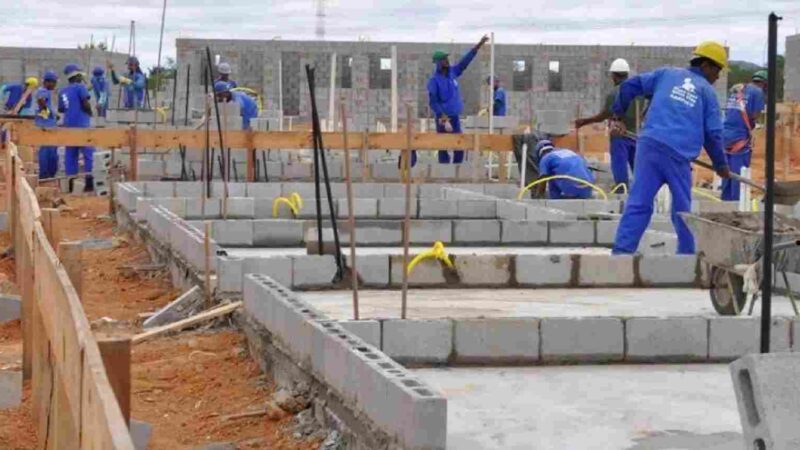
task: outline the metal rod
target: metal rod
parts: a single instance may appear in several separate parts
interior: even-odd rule
[[[158,96],[161,85],[161,82],[163,75],[161,68],[161,61],[163,41],[164,30],[166,9],[167,7],[167,0],[164,0],[162,10],[159,43],[157,59],[156,70],[155,72],[157,77],[156,82],[154,97],[154,108],[158,108]],[[158,121],[154,122],[154,127],[157,122]]]
[[[318,142],[316,138],[316,123],[313,119],[313,111],[312,114],[312,127],[314,130],[313,144],[314,158],[314,176],[315,190],[316,212],[317,231],[318,243],[318,254],[323,255],[323,238],[322,223],[321,200],[319,172],[319,163]],[[306,70],[307,78],[312,100],[313,98],[313,86],[314,70],[310,65],[306,65]]]
[[[344,163],[346,187],[346,191],[348,206],[348,221],[350,232],[350,265],[353,301],[353,320],[359,320],[358,276],[356,261],[356,227],[354,214],[353,195],[351,175],[351,168],[350,153],[347,136],[348,129],[345,103],[343,97],[340,106],[341,110],[340,114],[342,123],[342,128],[344,139]]]
[[[410,166],[413,126],[411,121],[412,117],[410,104],[406,102],[407,122],[406,136],[407,140],[406,147],[403,151],[404,155],[403,160],[403,168],[405,188],[405,209],[403,225],[403,253],[402,276],[401,313],[401,319],[406,319],[407,315],[408,268],[409,258],[410,228],[411,192],[411,181]]]
[[[191,64],[188,64],[187,68],[186,83],[186,92],[185,107],[185,111],[184,126],[188,126],[189,122],[189,116],[190,94],[190,82],[191,68]],[[176,74],[176,82],[177,80],[177,72]]]
[[[267,163],[267,159],[266,152],[262,150],[262,159],[264,171],[264,178],[265,182],[269,181],[267,170],[268,167]]]
[[[775,171],[774,167],[775,153],[776,92],[777,72],[777,31],[779,18],[774,12],[769,15],[768,24],[768,72],[767,107],[765,176],[766,185],[764,223],[764,239],[763,272],[761,327],[760,353],[769,353],[770,347],[771,311],[772,287],[772,266],[773,252],[771,251],[773,242],[774,200],[774,183]]]
[[[223,140],[223,132],[222,128],[218,102],[216,100],[216,93],[214,93],[214,101],[213,101],[218,128],[219,142],[220,147],[221,151],[225,148]],[[213,80],[212,61],[211,56],[210,47],[206,46],[206,53],[208,64],[207,70],[209,80]]]
[[[176,68],[173,77],[173,86],[172,99],[170,107],[171,111],[171,126],[175,126],[176,99],[177,96],[178,72]]]
[[[208,73],[204,73],[205,101],[205,108],[204,115],[206,119],[205,122],[205,146],[202,160],[201,177],[204,183],[204,198],[208,198],[210,196],[211,184],[211,175],[210,168],[213,168],[213,160],[209,159],[214,157],[210,155],[210,122],[209,118],[211,109],[209,94],[209,78]]]

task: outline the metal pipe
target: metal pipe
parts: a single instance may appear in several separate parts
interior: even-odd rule
[[[157,76],[155,89],[154,96],[154,103],[153,107],[154,109],[159,107],[158,102],[158,96],[161,85],[161,82],[163,75],[161,68],[161,61],[163,41],[164,30],[166,9],[167,7],[167,0],[164,0],[162,10],[159,43],[157,59],[156,70],[156,76]],[[154,125],[155,128],[155,122]]]
[[[306,69],[307,79],[312,100],[312,118],[313,140],[314,162],[314,178],[315,190],[316,212],[317,231],[318,243],[318,254],[323,255],[323,241],[322,220],[321,203],[319,163],[318,142],[316,138],[316,122],[313,118],[314,114],[313,110],[314,106],[313,104],[314,92],[313,88],[314,70],[310,65],[306,65]]]
[[[186,89],[185,112],[184,126],[188,126],[189,122],[189,115],[190,93],[190,82],[191,68],[191,64],[187,64]],[[176,73],[176,82],[177,80],[177,71]]]
[[[216,93],[214,93],[214,99],[213,103],[214,105],[217,124],[218,126],[219,144],[221,151],[225,148],[223,138],[223,132],[221,122],[218,102],[216,100]],[[208,78],[210,81],[213,80],[212,62],[211,56],[210,47],[206,46],[206,54],[208,63],[207,68]]]

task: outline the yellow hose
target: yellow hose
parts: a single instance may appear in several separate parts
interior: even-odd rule
[[[628,190],[627,185],[626,183],[620,183],[610,190],[609,194],[615,194],[619,188],[622,188],[623,194],[628,194]]]
[[[167,112],[168,108],[164,107],[156,107],[155,109],[156,113],[160,116],[163,122],[167,122]]]
[[[524,194],[531,189],[537,185],[551,180],[558,179],[565,179],[573,181],[590,187],[601,194],[601,195],[604,200],[608,200],[608,196],[601,188],[594,184],[584,180],[574,177],[567,175],[555,175],[539,179],[534,181],[519,191],[517,198],[519,200],[521,200]]]
[[[287,205],[292,213],[293,217],[297,217],[304,204],[301,196],[297,192],[293,192],[291,195],[283,197],[278,197],[273,201],[272,212],[274,218],[277,218],[281,204]]]
[[[424,251],[413,258],[407,267],[407,273],[410,275],[415,266],[420,262],[427,259],[437,259],[445,263],[449,268],[453,268],[453,265],[448,254],[447,253],[444,248],[444,244],[440,241],[436,241],[431,249]]]
[[[692,188],[692,192],[702,197],[710,199],[719,202],[723,201],[721,199],[698,188]]]

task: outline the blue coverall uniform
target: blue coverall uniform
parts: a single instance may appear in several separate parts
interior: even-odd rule
[[[763,90],[757,86],[749,83],[736,85],[731,88],[726,106],[723,137],[728,163],[732,172],[738,175],[743,167],[749,167],[752,152],[751,131],[760,112],[764,109],[765,103]],[[722,190],[721,199],[727,201],[735,201],[740,199],[740,182],[725,178],[722,182]],[[745,122],[745,114],[749,122]]]
[[[146,87],[146,77],[140,70],[132,73],[128,72],[125,76],[131,80],[131,83],[123,85],[124,96],[123,97],[123,105],[125,109],[143,108],[144,106],[145,91]],[[113,85],[120,84],[120,81],[113,69],[111,72]]]
[[[494,87],[493,112],[493,116],[506,116],[506,91],[501,87]]]
[[[613,178],[616,185],[622,184],[629,185],[629,166],[632,173],[634,169],[636,150],[636,140],[630,137],[624,136],[610,136],[610,163]],[[629,107],[622,118],[627,130],[634,132],[636,131],[636,113],[634,107]],[[615,100],[619,89],[618,87],[607,97],[606,106],[607,111],[611,109]]]
[[[635,178],[617,231],[613,250],[613,254],[631,254],[637,251],[640,240],[652,217],[654,200],[658,191],[664,184],[668,184],[672,197],[672,221],[678,237],[678,254],[691,254],[695,252],[694,238],[679,213],[689,211],[691,206],[691,169],[690,162],[698,157],[702,146],[706,148],[715,169],[719,170],[727,166],[723,148],[721,115],[715,92],[699,68],[679,68],[665,67],[652,72],[640,74],[622,83],[611,112],[618,116],[623,115],[634,98],[638,96],[652,96],[647,121],[639,134],[634,172]]]
[[[108,84],[104,75],[97,76],[94,76],[90,79],[97,106],[99,116],[105,117],[109,102]]]
[[[554,149],[543,156],[539,163],[539,172],[542,177],[558,175],[566,175],[593,183],[595,181],[586,161],[583,157],[568,149]],[[592,191],[590,187],[569,179],[557,179],[548,181],[548,193],[550,199],[584,199],[591,198]]]
[[[3,86],[2,95],[6,97],[5,107],[6,111],[13,111],[17,104],[22,98],[26,89],[26,85],[23,83],[13,83]],[[20,115],[27,115],[31,112],[32,100],[33,94],[27,98],[19,112]]]
[[[34,121],[35,125],[42,128],[55,128],[57,124],[57,120],[55,111],[52,107],[52,91],[40,86],[34,94],[36,113]],[[58,155],[56,146],[41,146],[38,151],[39,179],[52,178],[56,176],[58,169]],[[47,104],[44,110],[39,104],[40,98]]]
[[[231,94],[232,100],[237,102],[240,107],[240,114],[242,118],[242,129],[246,130],[251,128],[250,123],[251,119],[258,117],[258,107],[255,101],[248,95],[242,92],[232,91]]]
[[[217,85],[216,84],[221,82],[226,84],[227,88],[226,90],[231,90],[238,87],[238,85],[236,81],[232,80],[223,80],[220,78],[214,81],[216,82],[213,84]]]
[[[459,89],[458,79],[477,54],[477,50],[473,48],[464,55],[458,63],[450,67],[446,74],[441,73],[442,60],[436,62],[434,72],[428,82],[429,105],[434,113],[438,133],[447,133],[445,126],[439,123],[439,119],[443,117],[449,118],[453,133],[461,133],[460,115],[463,109],[463,104]],[[455,150],[453,154],[452,162],[456,164],[463,162],[464,156],[464,150]],[[448,151],[439,151],[438,156],[440,163],[450,163],[450,157]],[[412,166],[415,158],[412,154]]]
[[[64,114],[62,126],[66,128],[89,128],[91,124],[91,117],[87,112],[83,110],[82,104],[84,100],[89,101],[91,97],[85,85],[79,81],[75,83],[71,83],[60,91],[59,96],[58,111]],[[79,155],[82,154],[84,162],[84,172],[91,172],[93,169],[93,159],[94,147],[71,147],[69,146],[65,148],[65,172],[68,176],[77,174],[79,171]],[[87,176],[87,187],[90,187],[91,178]]]

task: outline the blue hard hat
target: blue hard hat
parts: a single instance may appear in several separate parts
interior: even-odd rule
[[[133,56],[130,56],[127,60],[127,64],[133,64],[138,66],[139,65],[139,61],[137,57]]]
[[[227,82],[223,81],[216,81],[214,84],[214,91],[218,93],[221,92],[225,92],[230,90],[229,84]]]
[[[43,77],[43,81],[55,81],[59,80],[57,75],[54,71],[49,70],[44,72]]]
[[[80,74],[82,74],[80,66],[76,64],[71,64],[66,65],[63,71],[64,74],[67,78],[68,79]]]
[[[92,72],[94,76],[102,76],[104,73],[104,69],[100,66],[96,66],[93,70],[93,72]]]
[[[543,139],[538,142],[535,147],[534,152],[540,159],[545,153],[554,149],[554,145],[551,141],[547,139]]]

